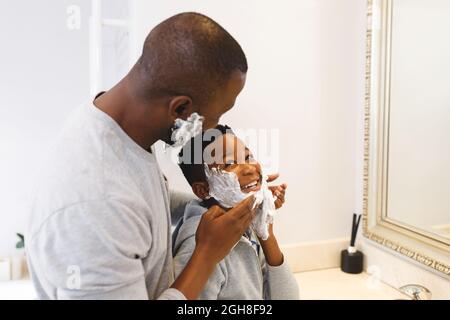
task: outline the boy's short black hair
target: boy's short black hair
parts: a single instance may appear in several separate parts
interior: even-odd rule
[[[204,162],[203,155],[205,148],[213,142],[220,136],[227,134],[235,134],[229,126],[218,124],[215,128],[207,130],[192,138],[186,144],[179,153],[179,165],[186,179],[191,186],[195,182],[201,182],[206,181],[206,177],[204,169]]]

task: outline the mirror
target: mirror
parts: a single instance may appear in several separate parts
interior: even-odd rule
[[[450,272],[449,262],[450,250],[450,2],[446,0],[368,0],[367,58],[366,63],[365,161],[364,186],[365,236],[448,276]]]
[[[388,137],[387,190],[386,217],[393,221],[417,228],[438,238],[448,244],[450,239],[450,2],[446,0],[395,0],[392,7],[390,61],[389,133]]]

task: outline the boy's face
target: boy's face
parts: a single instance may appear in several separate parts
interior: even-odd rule
[[[260,190],[261,186],[261,166],[253,157],[251,152],[246,146],[243,141],[232,134],[224,134],[219,137],[205,149],[205,154],[210,154],[213,158],[209,161],[205,160],[209,167],[215,167],[228,172],[233,172],[237,176],[242,192],[247,193]]]

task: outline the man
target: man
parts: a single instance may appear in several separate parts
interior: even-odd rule
[[[247,69],[246,58],[241,48],[228,32],[208,17],[195,13],[183,13],[167,19],[154,28],[146,39],[141,57],[126,76],[116,85],[76,111],[65,126],[42,172],[32,205],[30,223],[26,237],[30,272],[40,299],[196,299],[219,260],[224,258],[247,228],[254,214],[252,208],[254,200],[251,196],[226,213],[217,206],[212,207],[203,217],[196,233],[196,247],[188,263],[176,280],[173,275],[170,229],[171,198],[151,147],[158,139],[169,143],[176,119],[187,119],[194,111],[204,117],[203,130],[216,126],[222,114],[232,108],[239,93],[244,87]]]

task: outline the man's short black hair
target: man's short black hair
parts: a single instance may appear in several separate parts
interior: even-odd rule
[[[195,182],[201,182],[206,181],[206,177],[204,169],[204,149],[219,137],[225,134],[234,134],[232,130],[229,126],[220,124],[213,128],[208,130],[192,138],[186,144],[179,153],[179,165],[186,179],[191,186]]]
[[[226,83],[233,71],[237,70],[246,73],[248,68],[246,57],[240,45],[228,32],[212,19],[199,13],[189,12],[175,15],[160,23],[150,32],[145,41],[142,54],[136,65],[137,75],[138,94],[146,100],[168,96],[185,95],[190,96],[194,103],[202,104],[207,102],[216,89]]]

